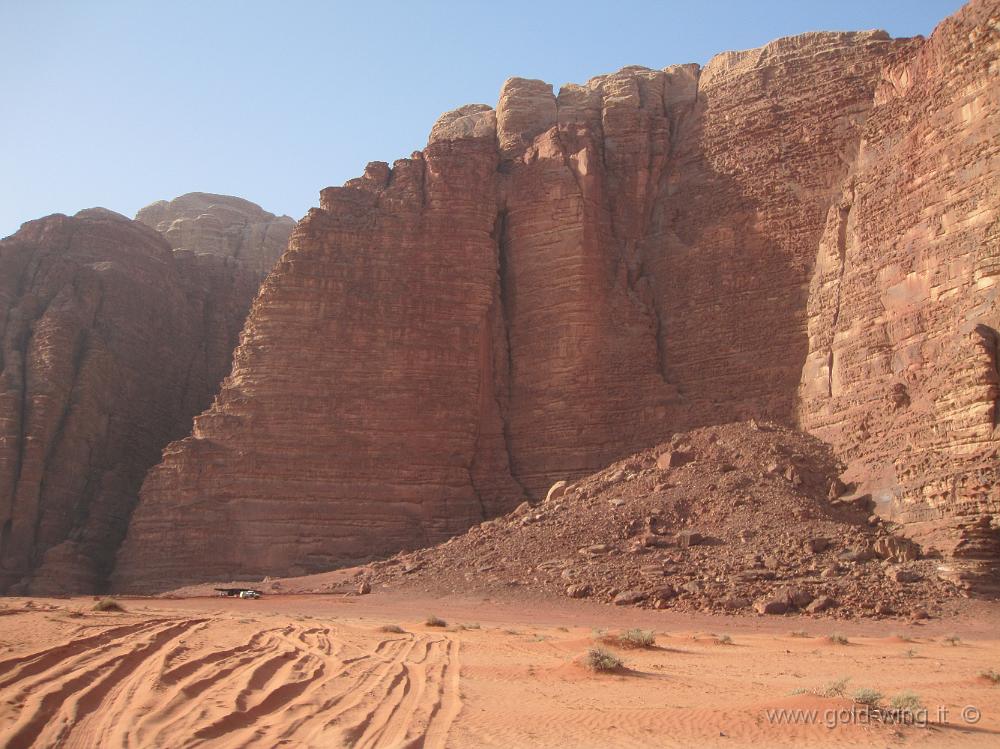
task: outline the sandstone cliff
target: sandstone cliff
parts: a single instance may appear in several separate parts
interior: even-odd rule
[[[955,557],[953,578],[1000,591],[1000,536],[995,522],[1000,512],[1000,373],[998,369],[1000,298],[1000,37],[997,2],[974,2],[942,24],[913,55],[884,70],[851,167],[828,213],[808,300],[809,354],[802,374],[800,415],[803,426],[832,443],[851,465],[850,475],[874,491],[884,513],[909,524],[916,537]]]
[[[240,260],[245,266],[263,277],[271,268],[286,248],[295,221],[287,216],[277,217],[251,202],[237,197],[196,192],[183,195],[170,201],[159,201],[143,208],[136,215],[135,219],[159,231],[174,249],[187,249]]]
[[[18,233],[0,242],[0,591],[20,590],[38,593],[91,592],[105,584],[145,472],[159,460],[163,446],[189,431],[192,416],[206,407],[230,366],[232,351],[260,278],[232,257],[174,249],[158,233],[144,225],[103,209],[90,209],[71,217],[56,215],[26,223]]]
[[[514,78],[504,85],[497,108],[472,104],[441,116],[424,150],[392,164],[372,162],[362,177],[322,192],[320,207],[306,215],[252,308],[230,375],[211,409],[197,418],[191,436],[172,445],[147,478],[116,570],[115,584],[123,590],[148,590],[195,580],[309,572],[438,540],[543,492],[554,479],[578,477],[692,426],[762,415],[791,424],[797,417],[798,388],[810,348],[807,317],[810,282],[831,206],[839,202],[886,71],[898,69],[927,46],[922,40],[891,40],[882,32],[805,34],[749,51],[720,55],[704,67],[630,68],[555,92],[544,82]]]

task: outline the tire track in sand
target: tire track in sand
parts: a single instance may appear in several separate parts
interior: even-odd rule
[[[5,705],[0,720],[0,745],[15,748],[34,746],[90,747],[199,746],[225,747],[272,746],[442,747],[461,708],[459,642],[446,634],[409,634],[362,643],[337,636],[330,627],[292,625],[248,631],[245,642],[217,636],[228,646],[215,649],[212,636],[232,623],[224,619],[153,619],[79,637],[52,648],[0,661],[0,700]]]

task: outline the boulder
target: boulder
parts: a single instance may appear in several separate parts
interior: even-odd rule
[[[873,548],[874,552],[879,558],[897,562],[903,562],[914,561],[920,558],[920,548],[916,543],[904,537],[889,535],[877,539]]]
[[[545,500],[546,502],[553,501],[565,495],[568,487],[568,482],[562,480],[554,483],[548,491]]]
[[[664,600],[672,598],[677,595],[677,590],[670,584],[658,587],[651,591],[650,596],[655,599]]]
[[[779,594],[784,596],[790,606],[801,609],[806,607],[814,598],[813,594],[809,591],[803,588],[795,587],[783,589]]]
[[[754,608],[759,614],[776,615],[786,614],[788,608],[788,603],[786,597],[782,595],[769,597],[760,599],[754,602]]]
[[[704,584],[701,582],[696,580],[692,580],[684,583],[680,586],[682,591],[694,595],[698,595],[702,593],[704,589]]]
[[[676,544],[681,548],[686,548],[702,544],[705,540],[705,537],[701,534],[697,532],[689,530],[684,530],[676,533]]]
[[[829,539],[820,537],[814,537],[806,540],[804,544],[805,549],[814,554],[822,553],[828,549],[830,545]]]
[[[633,605],[646,600],[650,596],[647,592],[636,590],[628,590],[619,593],[613,597],[613,601],[614,605],[622,606],[625,605]]]
[[[720,600],[719,603],[726,611],[734,611],[744,609],[750,606],[751,604],[750,600],[741,596],[729,596]]]
[[[688,452],[676,450],[672,450],[663,453],[658,456],[656,464],[660,470],[667,470],[685,465],[693,460],[693,455]]]
[[[837,602],[833,597],[826,595],[821,595],[810,602],[805,610],[809,613],[819,613],[835,607],[839,604]]]
[[[608,553],[612,551],[612,547],[606,544],[594,544],[590,546],[581,548],[578,551],[579,554],[586,557],[597,557]]]
[[[895,582],[906,584],[918,582],[922,579],[922,575],[913,570],[902,568],[889,568],[886,571],[888,577]]]
[[[875,554],[871,547],[865,546],[848,548],[838,555],[838,559],[848,562],[861,562],[868,561],[875,558]]]
[[[592,593],[592,586],[585,583],[568,585],[565,591],[567,596],[574,598],[584,598],[590,596]]]

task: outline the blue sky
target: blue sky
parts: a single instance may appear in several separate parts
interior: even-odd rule
[[[299,217],[317,201],[318,190],[358,175],[369,160],[392,161],[420,148],[439,113],[473,101],[494,105],[500,85],[509,75],[540,78],[559,86],[635,64],[656,68],[687,62],[705,63],[716,52],[758,46],[774,38],[812,30],[885,29],[894,36],[924,35],[963,4],[957,0],[879,0],[714,2],[544,1],[389,2],[119,1],[0,0],[0,90],[5,101],[0,120],[0,237],[13,232],[24,220],[101,205],[131,216],[144,204],[196,190],[245,196],[272,211]]]

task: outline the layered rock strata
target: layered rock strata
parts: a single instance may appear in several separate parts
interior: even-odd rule
[[[163,446],[189,432],[192,416],[207,407],[230,365],[232,352],[258,282],[257,274],[230,257],[172,249],[158,232],[105,209],[90,209],[71,217],[56,215],[26,223],[19,232],[0,242],[0,591],[45,594],[95,591],[105,585],[146,470],[158,461]]]
[[[191,436],[171,446],[148,477],[115,573],[122,590],[150,590],[196,580],[310,572],[434,542],[531,497],[540,497],[554,480],[581,476],[690,426],[763,415],[789,424],[797,418],[797,391],[809,349],[806,310],[811,278],[828,213],[852,167],[883,70],[900,64],[922,47],[922,40],[891,40],[882,32],[805,34],[746,52],[721,54],[704,67],[630,68],[555,92],[544,82],[514,78],[504,85],[498,106],[470,105],[441,116],[424,150],[391,165],[374,161],[360,178],[322,192],[320,207],[306,215],[253,307],[230,375],[212,408],[197,418]]]
[[[996,2],[974,2],[943,23],[912,55],[883,71],[857,153],[828,213],[808,300],[809,352],[802,376],[800,414],[802,425],[833,444],[852,467],[851,476],[875,493],[884,513],[909,524],[911,532],[955,559],[950,571],[958,581],[1000,590],[1000,535],[996,522],[1000,509],[1000,373],[998,369],[1000,314],[1000,18]]]

